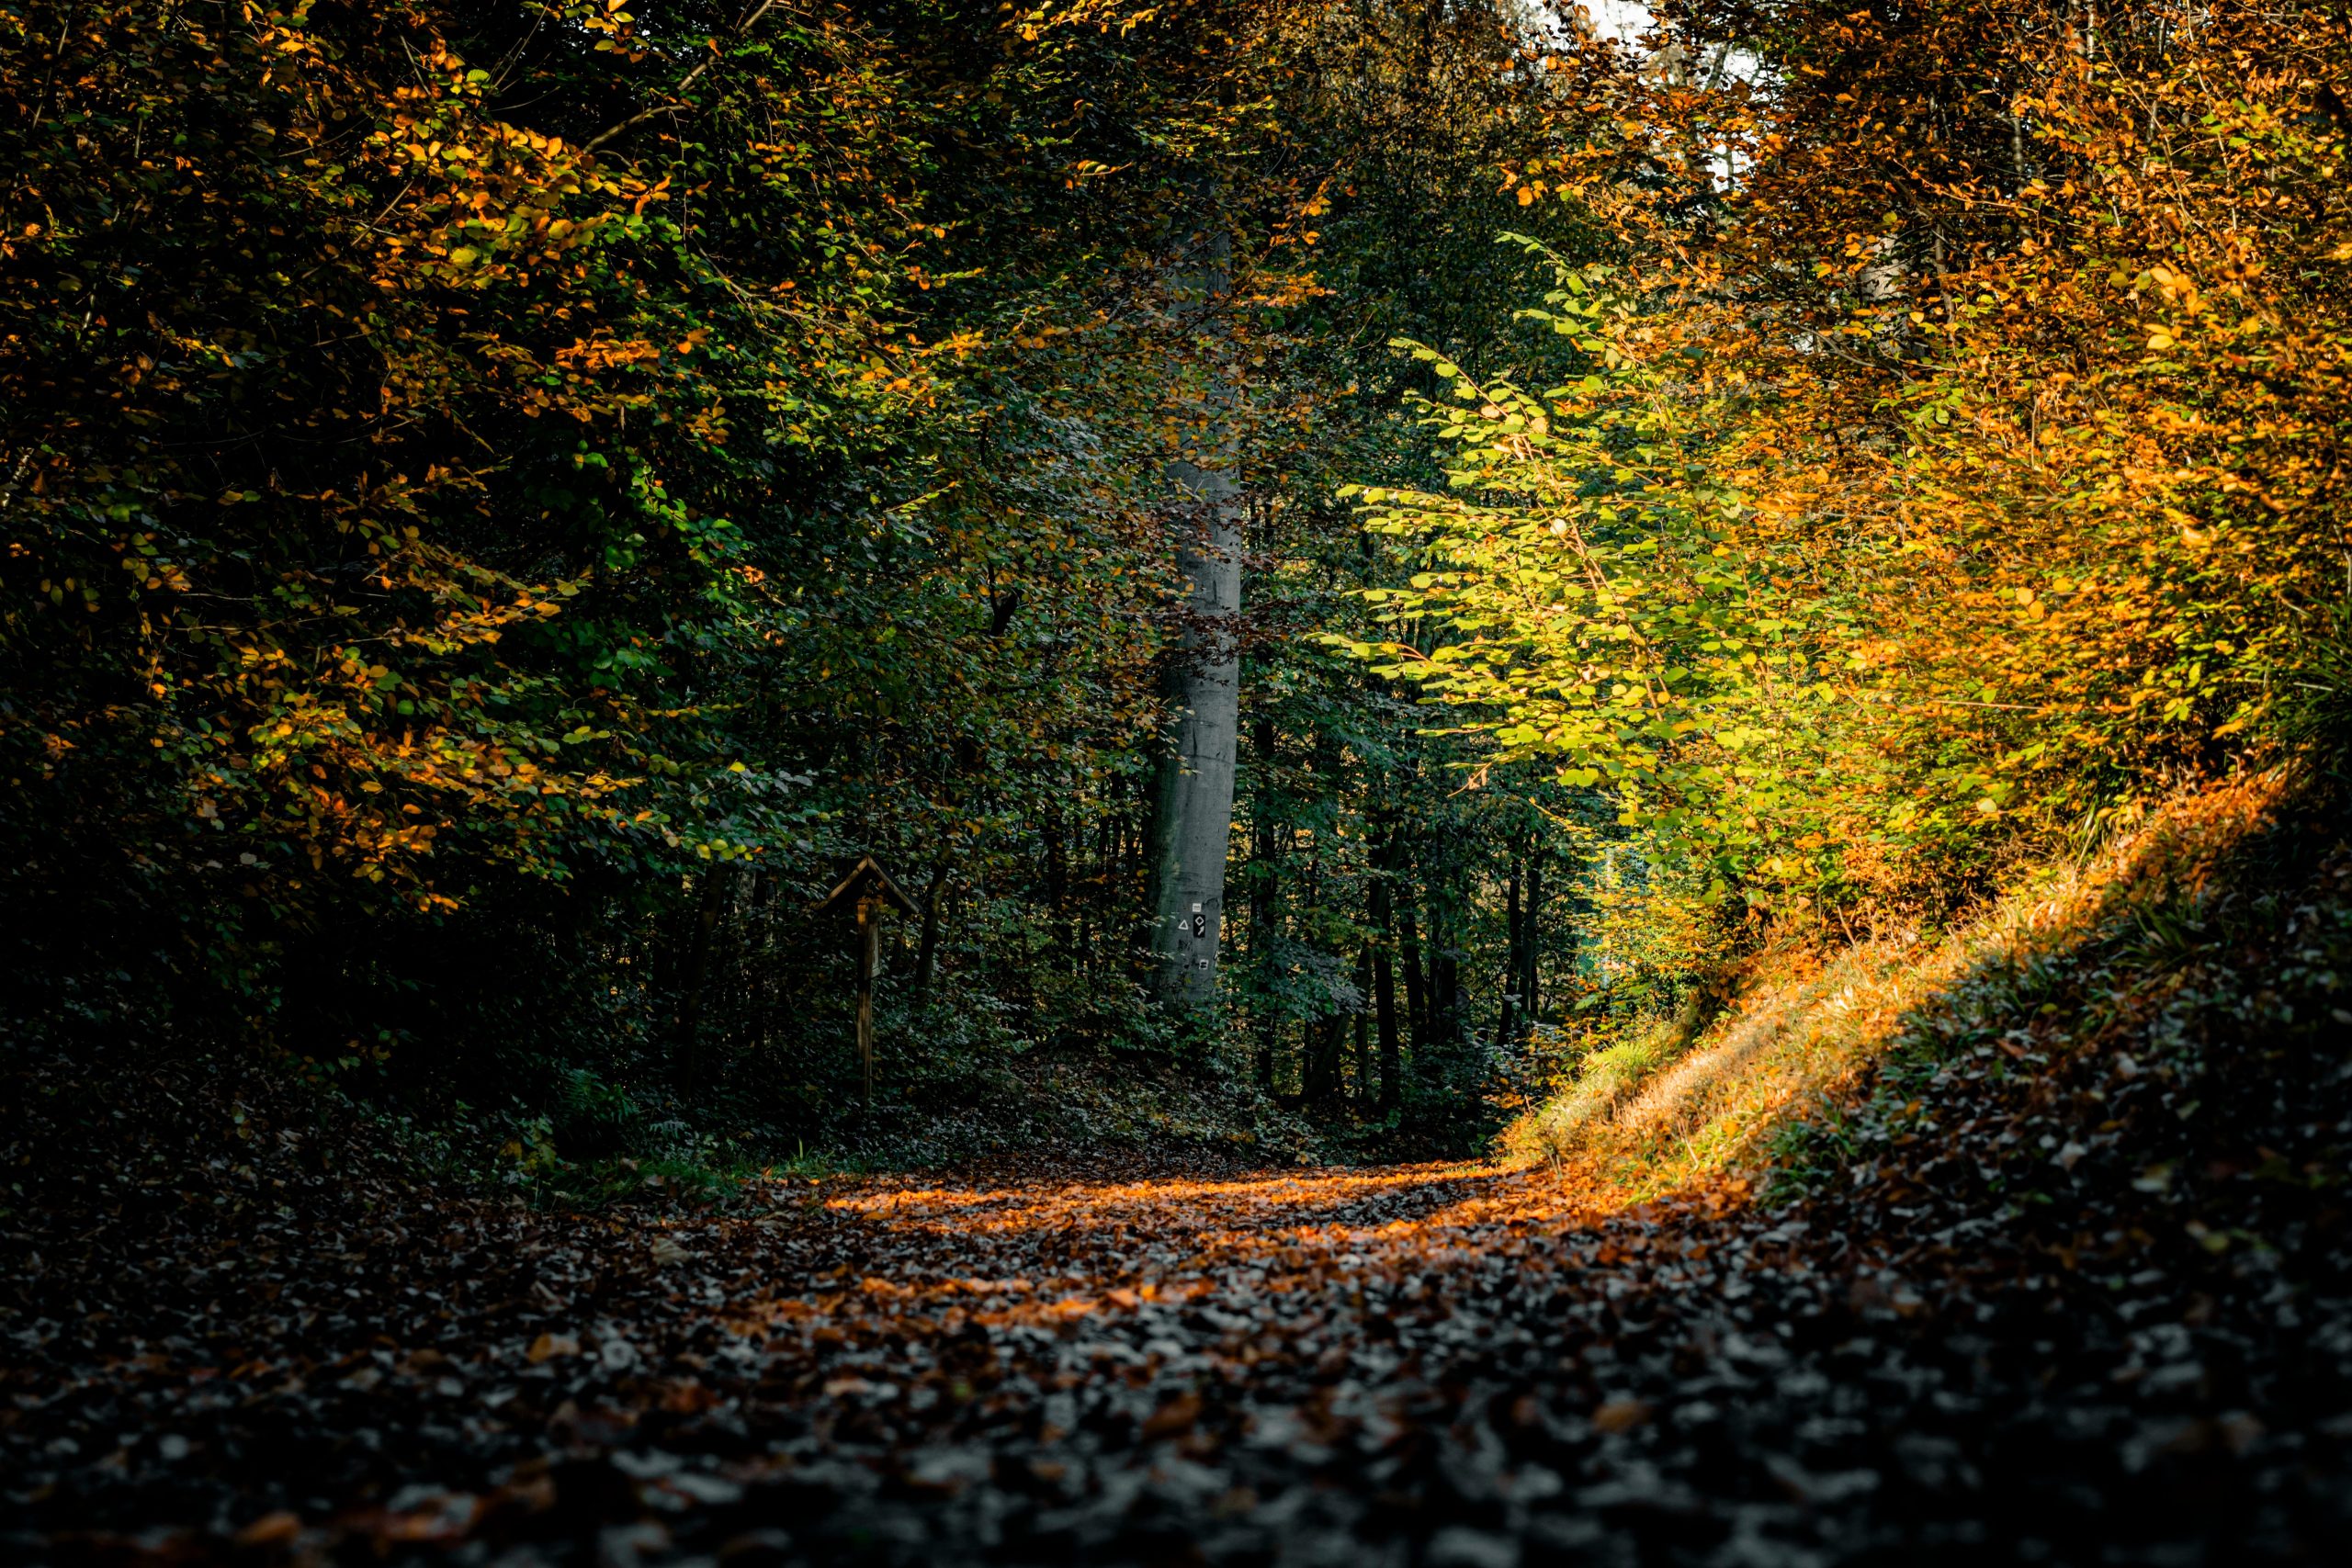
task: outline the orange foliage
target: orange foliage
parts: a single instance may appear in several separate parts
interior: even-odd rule
[[[1584,140],[1550,177],[1613,224],[1642,313],[1614,345],[1653,367],[1678,366],[1712,468],[1745,502],[1738,541],[1795,593],[1852,617],[1821,649],[1846,730],[1821,816],[1820,877],[1889,892],[1973,862],[2006,822],[2044,831],[2134,818],[2167,780],[2218,769],[2277,731],[2318,648],[2340,634],[2352,529],[2342,498],[2352,333],[2346,170],[2352,26],[2328,7],[2150,5],[2085,10],[2055,0],[1871,9],[1793,0],[1781,4],[1676,6],[1677,47],[1641,76],[1592,44],[1582,57],[1621,133]]]

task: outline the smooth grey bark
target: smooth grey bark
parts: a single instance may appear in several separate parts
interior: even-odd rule
[[[1180,479],[1202,498],[1193,536],[1182,547],[1180,562],[1191,584],[1190,602],[1193,621],[1172,686],[1176,715],[1171,746],[1161,760],[1155,808],[1154,917],[1150,941],[1157,991],[1162,1000],[1187,1008],[1205,1008],[1216,999],[1223,918],[1224,887],[1234,798],[1238,716],[1238,666],[1234,636],[1240,598],[1240,509],[1230,477],[1179,463]]]
[[[1198,462],[1175,460],[1166,469],[1182,510],[1177,527],[1179,567],[1187,581],[1190,616],[1170,689],[1175,713],[1171,743],[1160,760],[1153,813],[1153,910],[1148,940],[1154,990],[1162,1001],[1190,1010],[1206,1010],[1216,1000],[1225,883],[1234,799],[1239,697],[1238,644],[1244,502],[1233,471],[1235,461],[1229,427],[1213,430]],[[1228,288],[1227,241],[1218,233],[1204,245],[1200,271],[1179,283],[1194,299],[1184,313],[1206,316]],[[1233,388],[1213,381],[1205,395],[1213,421],[1230,411]]]

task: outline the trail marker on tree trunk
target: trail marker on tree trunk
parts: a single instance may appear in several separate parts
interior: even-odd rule
[[[871,855],[863,855],[814,910],[820,914],[854,911],[857,926],[859,957],[856,993],[856,1042],[861,1068],[864,1102],[870,1106],[873,1100],[875,1059],[872,998],[874,977],[878,964],[881,919],[890,907],[912,917],[920,911],[914,903]]]

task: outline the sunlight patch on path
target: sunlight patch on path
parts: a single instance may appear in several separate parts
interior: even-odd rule
[[[844,1292],[814,1293],[786,1314],[850,1313],[887,1293],[905,1308],[1007,1328],[1024,1323],[1046,1326],[1096,1312],[1132,1312],[1158,1304],[1291,1293],[1371,1274],[1422,1276],[1521,1251],[1533,1239],[1585,1228],[1630,1201],[1582,1171],[1453,1162],[1355,1169],[1280,1170],[1237,1178],[1156,1177],[1128,1180],[1077,1179],[968,1186],[904,1183],[867,1184],[824,1201],[824,1212],[851,1223],[888,1257],[893,1284],[871,1278]]]

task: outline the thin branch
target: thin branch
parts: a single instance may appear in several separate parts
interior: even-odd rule
[[[630,130],[673,107],[674,104],[665,103],[640,111],[611,126],[583,144],[582,152],[592,153]],[[682,78],[669,95],[673,100],[681,96],[722,57],[715,39],[710,39],[708,54]],[[732,39],[741,39],[750,32],[775,4],[775,0],[763,0],[732,28]]]

